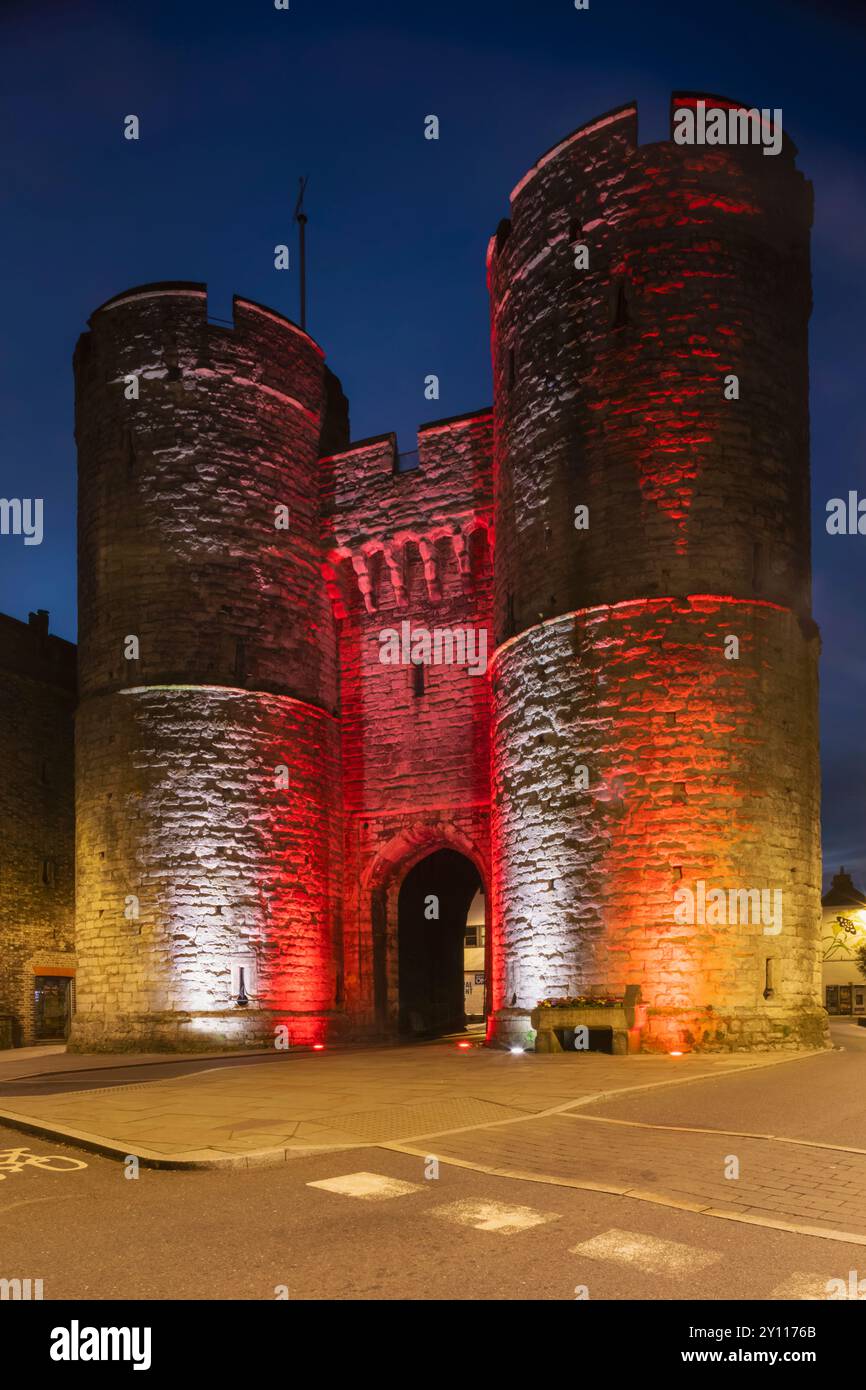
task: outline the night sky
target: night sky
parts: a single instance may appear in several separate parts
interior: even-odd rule
[[[823,635],[822,700],[825,871],[844,863],[866,887],[866,537],[829,537],[825,531],[826,501],[856,488],[866,497],[863,350],[866,309],[866,4],[735,1],[705,5],[646,0],[590,0],[589,12],[576,12],[572,0],[421,0],[292,0],[289,12],[276,11],[272,0],[151,0],[140,4],[0,0],[2,249],[3,325],[0,346],[0,496],[45,498],[45,538],[41,547],[0,536],[0,610],[24,619],[31,608],[49,608],[53,632],[75,639],[75,465],[71,355],[90,312],[107,298],[139,283],[170,279],[207,281],[212,315],[228,317],[234,291],[298,318],[298,289],[292,213],[299,174],[309,174],[309,326],[350,397],[353,439],[396,430],[401,450],[415,449],[417,424],[486,406],[492,398],[484,259],[487,239],[508,209],[508,193],[537,156],[578,125],[633,98],[639,101],[641,141],[665,138],[669,95],[675,88],[724,94],[757,106],[779,107],[816,195],[811,371],[815,614]],[[275,271],[272,248],[283,241],[292,247],[292,270]],[[123,118],[133,112],[142,122],[138,143],[123,139]],[[440,375],[440,401],[423,400],[426,374]],[[440,141],[423,139],[424,116],[440,117]]]

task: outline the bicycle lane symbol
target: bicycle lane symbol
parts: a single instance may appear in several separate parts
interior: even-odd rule
[[[55,1154],[41,1155],[30,1153],[29,1147],[23,1147],[0,1150],[0,1180],[4,1180],[10,1173],[19,1173],[27,1166],[50,1172],[69,1172],[83,1169],[88,1166],[86,1162],[62,1155]]]

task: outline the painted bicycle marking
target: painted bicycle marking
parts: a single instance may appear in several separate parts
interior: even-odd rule
[[[31,1166],[45,1171],[58,1172],[67,1172],[83,1169],[88,1166],[86,1162],[62,1155],[48,1154],[40,1155],[31,1153],[27,1146],[0,1150],[0,1180],[5,1179],[9,1174],[21,1172],[25,1166]]]

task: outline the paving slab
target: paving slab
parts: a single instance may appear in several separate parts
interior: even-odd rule
[[[423,1148],[392,1141],[386,1147],[504,1177],[608,1193],[714,1217],[866,1245],[866,1151],[779,1137],[608,1120],[573,1109],[537,1116],[529,1124],[501,1125],[437,1136]]]
[[[606,1097],[793,1063],[806,1053],[617,1058],[597,1054],[546,1056],[444,1045],[295,1055],[276,1065],[272,1058],[240,1067],[213,1059],[206,1071],[77,1092],[0,1097],[0,1120],[31,1133],[49,1135],[121,1157],[135,1152],[143,1162],[175,1167],[266,1162],[325,1148],[348,1148],[438,1134],[520,1124],[551,1111],[598,1102]],[[118,1066],[114,1057],[105,1066]]]

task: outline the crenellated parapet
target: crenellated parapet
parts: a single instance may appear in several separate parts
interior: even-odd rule
[[[420,594],[431,604],[440,603],[452,589],[470,591],[492,564],[492,413],[489,409],[419,427],[417,467],[401,470],[393,434],[354,444],[350,449],[322,460],[323,572],[337,617],[344,617],[354,604],[373,614],[383,608],[409,609]]]

